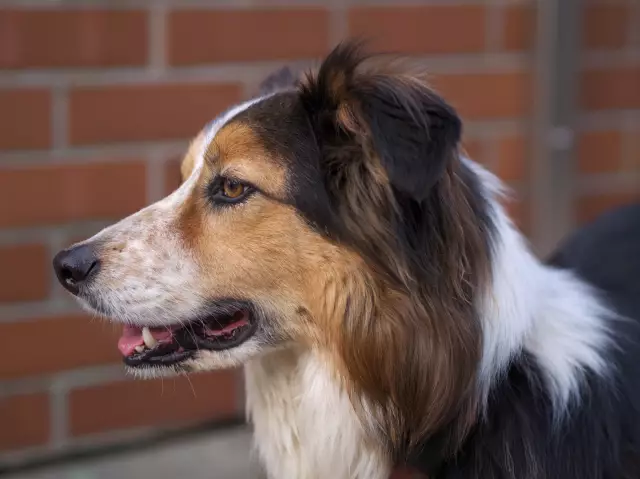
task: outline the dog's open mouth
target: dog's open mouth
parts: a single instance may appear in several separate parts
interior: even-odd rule
[[[157,328],[125,326],[121,337],[118,342],[118,347],[123,356],[125,364],[132,367],[151,366],[167,366],[176,364],[191,358],[198,350],[208,350],[219,351],[229,349],[240,345],[250,338],[256,331],[256,322],[248,309],[242,309],[229,314],[214,315],[182,324]]]

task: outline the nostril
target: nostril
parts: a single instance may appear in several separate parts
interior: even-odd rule
[[[66,282],[75,282],[75,280],[73,277],[73,271],[69,268],[65,266],[62,266],[59,271],[59,275],[60,279]]]
[[[59,281],[65,288],[74,294],[78,294],[80,284],[88,281],[91,275],[95,273],[99,267],[100,261],[96,258],[94,249],[89,245],[83,245],[62,251],[56,255],[53,261],[53,266]]]
[[[93,272],[97,270],[99,263],[100,262],[96,259],[92,259],[94,260],[89,263],[89,266],[85,274],[83,279],[84,279],[88,278],[91,274]]]

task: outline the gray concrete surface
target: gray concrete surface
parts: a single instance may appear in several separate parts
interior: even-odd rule
[[[265,479],[252,454],[250,432],[244,428],[237,430],[223,431],[135,452],[110,455],[98,458],[85,460],[69,464],[50,467],[30,472],[8,475],[5,479]]]

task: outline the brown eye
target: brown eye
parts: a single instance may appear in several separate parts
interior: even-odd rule
[[[236,199],[240,197],[245,191],[246,187],[241,183],[237,181],[229,179],[225,179],[222,186],[222,191],[224,196],[230,199]]]
[[[208,185],[205,191],[208,199],[215,204],[219,205],[242,202],[255,192],[255,188],[250,185],[234,179],[222,177],[218,177]]]

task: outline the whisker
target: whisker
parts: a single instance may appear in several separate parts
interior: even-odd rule
[[[197,395],[195,389],[191,380],[188,374],[184,376],[186,377],[190,387],[193,394],[194,398],[197,398]]]

